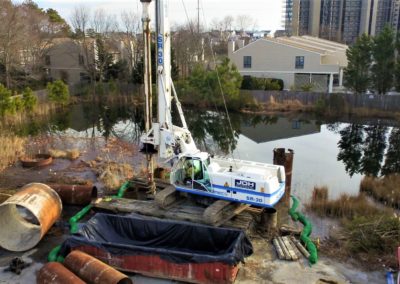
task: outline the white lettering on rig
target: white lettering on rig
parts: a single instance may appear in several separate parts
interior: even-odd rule
[[[235,187],[240,188],[254,190],[256,189],[256,183],[248,181],[240,180],[235,179]]]
[[[161,65],[163,64],[163,37],[160,33],[157,38],[158,60],[158,64]]]

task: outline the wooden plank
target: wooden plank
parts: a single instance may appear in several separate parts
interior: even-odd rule
[[[285,257],[286,260],[290,260],[292,259],[290,254],[285,245],[281,237],[278,237],[277,239],[279,244],[282,249],[283,253],[284,253]]]
[[[290,243],[289,238],[287,237],[282,237],[282,240],[290,256],[290,259],[293,260],[298,260],[299,258],[300,257],[296,254],[295,250]]]
[[[248,204],[241,204],[239,207],[234,210],[234,214],[237,215],[244,211],[252,205]]]
[[[282,249],[277,238],[274,238],[273,241],[274,246],[277,252],[278,256],[279,259],[284,260],[286,259],[285,254],[284,254]]]
[[[109,200],[105,198],[100,198],[93,202],[94,209],[114,212],[131,213],[137,213],[142,215],[184,221],[205,224],[203,217],[204,208],[198,206],[188,205],[184,203],[177,203],[166,210],[161,208],[152,200],[140,200],[120,198],[116,198]],[[231,218],[222,224],[225,227],[230,227],[242,229],[248,231],[254,222],[253,217],[249,214],[243,212],[231,220]]]
[[[257,214],[261,214],[263,211],[263,209],[261,208],[249,207],[244,210],[246,211]]]
[[[292,236],[291,239],[292,241],[296,246],[301,253],[308,259],[310,256],[310,254],[306,249],[300,242],[300,241],[296,239],[296,238]]]

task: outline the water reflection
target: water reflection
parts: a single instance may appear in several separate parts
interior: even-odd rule
[[[378,176],[400,171],[400,127],[392,127],[393,124],[367,121],[355,123],[332,122],[324,126],[325,122],[307,114],[301,114],[291,117],[280,115],[259,115],[234,113],[230,114],[231,125],[224,113],[213,111],[203,111],[196,109],[185,109],[185,117],[196,143],[200,149],[213,153],[225,155],[240,151],[244,152],[246,158],[257,160],[266,147],[286,146],[292,148],[298,147],[304,151],[304,161],[302,165],[316,163],[329,158],[332,153],[334,161],[326,161],[326,163],[341,162],[336,165],[337,169],[344,167],[343,171],[348,178],[360,174]],[[19,136],[34,136],[41,133],[77,135],[88,137],[101,136],[107,138],[111,136],[117,137],[133,143],[138,143],[144,128],[143,111],[143,106],[136,106],[126,103],[116,103],[112,104],[101,102],[74,105],[66,110],[54,114],[48,118],[39,120],[34,118],[26,124],[10,126]],[[331,139],[333,143],[337,143],[337,149],[333,146],[320,151],[325,156],[310,158],[316,155],[315,147],[329,147],[320,142],[314,141],[318,135],[325,137],[323,131],[335,134]],[[255,143],[244,146],[239,146],[244,137]],[[174,111],[173,122],[179,126],[179,119]],[[271,159],[263,158],[263,162],[271,162]],[[299,141],[306,144],[295,144]]]
[[[367,126],[358,124],[349,124],[339,131],[340,139],[338,143],[339,153],[337,157],[338,161],[342,161],[345,165],[346,170],[351,177],[356,173],[367,175],[376,176],[400,172],[400,131],[398,127],[391,127],[380,125],[371,125]]]

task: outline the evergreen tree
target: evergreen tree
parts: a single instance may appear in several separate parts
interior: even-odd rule
[[[386,175],[394,173],[400,173],[400,129],[398,128],[394,128],[391,133],[389,140],[389,146],[388,150],[386,154],[386,158],[385,163],[382,169],[382,175]]]
[[[48,96],[50,100],[51,101],[64,106],[68,104],[69,102],[70,96],[68,87],[63,81],[59,80],[58,80],[53,83],[49,83],[47,84],[47,88]]]
[[[362,156],[363,150],[364,136],[363,138],[364,130],[364,126],[357,124],[351,124],[339,132],[341,137],[340,141],[338,143],[339,153],[337,157],[338,161],[343,161],[347,173],[352,176],[356,173],[360,172],[361,163],[360,163]]]
[[[380,172],[385,150],[387,145],[386,142],[386,136],[388,129],[387,127],[378,125],[373,126],[369,126],[365,128],[366,137],[364,141],[364,147],[363,145],[364,154],[361,160],[361,172],[366,175],[373,176],[378,176]]]
[[[369,71],[371,63],[371,53],[372,43],[371,39],[368,35],[364,34],[358,38],[355,44],[347,49],[346,53],[348,61],[348,66],[344,69],[344,73],[345,81],[344,86],[357,93],[362,93],[366,91],[369,86],[370,79],[369,76]]]
[[[374,62],[371,68],[371,77],[373,86],[376,91],[380,94],[384,94],[392,88],[393,82],[393,76],[395,69],[394,46],[394,32],[389,26],[385,26],[385,27],[379,35],[374,38],[372,48],[372,53]]]

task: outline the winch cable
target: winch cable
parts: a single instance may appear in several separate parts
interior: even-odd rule
[[[221,96],[223,100],[224,108],[227,118],[229,126],[233,139],[235,138],[235,132],[233,128],[231,120],[227,106],[226,99],[224,94],[222,85],[219,72],[217,67],[217,63],[214,50],[211,41],[209,41],[209,44],[212,56],[213,64],[214,64],[217,77],[218,85]],[[204,2],[200,1],[204,25],[207,30],[207,24],[203,3]],[[231,155],[236,167],[237,167],[236,162],[233,151],[232,150]],[[238,149],[237,152],[236,150],[239,160],[242,160]]]

